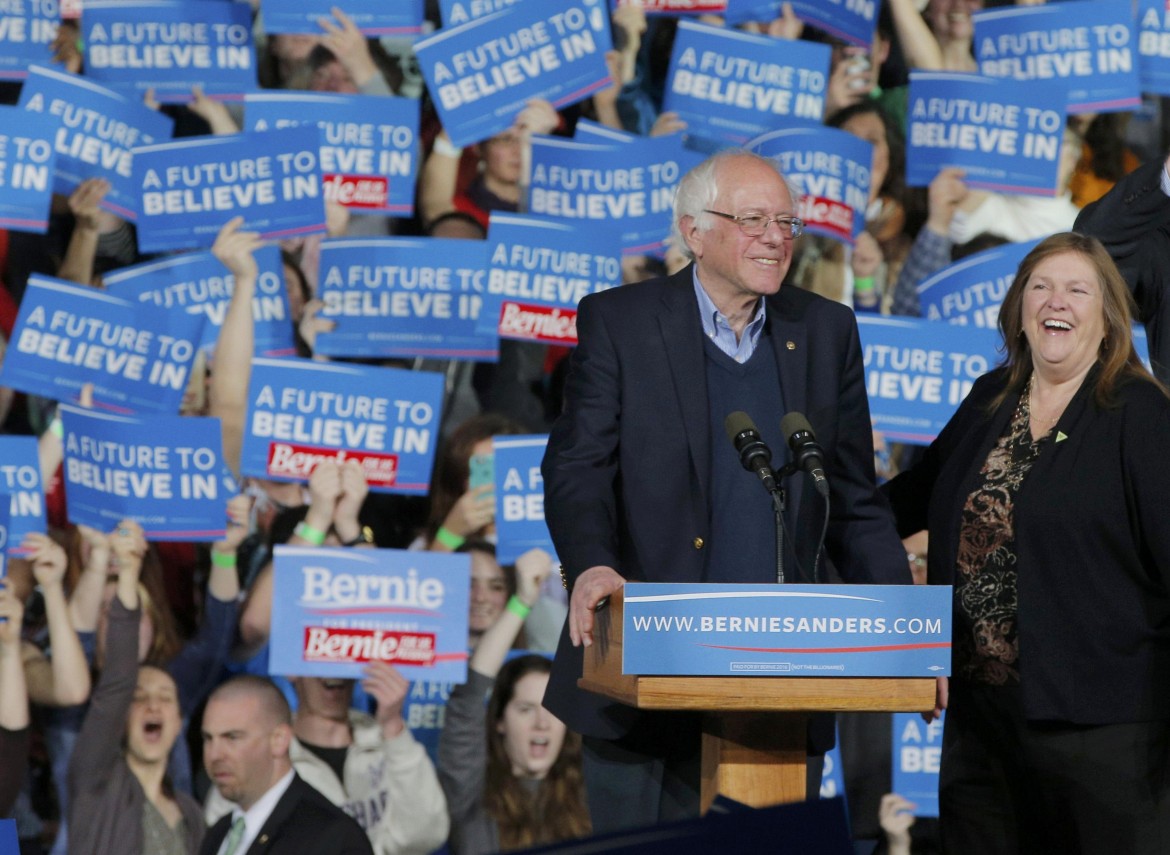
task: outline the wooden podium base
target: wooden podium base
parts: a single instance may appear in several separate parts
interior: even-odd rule
[[[704,814],[718,794],[752,807],[763,807],[784,803],[803,801],[806,796],[807,715],[802,713],[725,713],[706,717],[703,726],[701,761],[701,809]]]

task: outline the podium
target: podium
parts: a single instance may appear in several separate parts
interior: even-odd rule
[[[584,670],[579,687],[639,709],[705,712],[701,751],[701,808],[704,813],[719,794],[755,808],[806,799],[806,740],[808,717],[815,712],[889,712],[929,710],[934,707],[936,684],[935,678],[871,678],[688,676],[646,676],[622,674],[624,591],[619,589],[595,618],[594,643],[584,651]]]

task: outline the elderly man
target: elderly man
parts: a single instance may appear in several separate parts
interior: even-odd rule
[[[577,689],[584,645],[591,644],[595,608],[626,581],[764,583],[778,580],[773,505],[723,433],[729,413],[746,412],[780,464],[786,443],[779,424],[785,413],[804,412],[823,448],[831,500],[825,549],[835,568],[848,582],[909,584],[911,576],[888,509],[875,490],[871,428],[857,327],[850,309],[794,288],[781,288],[802,223],[776,161],[744,151],[720,152],[693,169],[679,185],[674,211],[675,238],[693,263],[675,275],[588,296],[579,305],[578,334],[563,414],[552,430],[543,467],[548,523],[571,590],[570,611],[545,700],[546,707],[585,737],[585,771],[595,832],[652,824],[698,814],[699,720],[687,714],[646,714]],[[808,582],[826,508],[804,478],[789,480],[785,579]],[[823,753],[833,737],[811,727],[810,748]]]
[[[293,853],[333,855],[373,855],[369,840],[359,824],[294,773],[288,753],[293,736],[289,706],[279,689],[269,679],[240,675],[221,685],[210,697],[204,713],[202,730],[204,762],[207,772],[221,794],[236,806],[208,831],[204,838],[200,855],[289,855]]]

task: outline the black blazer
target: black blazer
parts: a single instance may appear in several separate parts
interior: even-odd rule
[[[292,782],[275,807],[256,838],[245,855],[373,855],[373,849],[365,832],[357,822],[295,774]],[[215,855],[231,826],[233,816],[229,813],[220,819],[205,835],[199,855]]]
[[[546,521],[570,582],[594,565],[609,565],[630,581],[700,582],[709,540],[709,444],[728,440],[711,436],[702,330],[690,266],[676,274],[587,296],[578,306],[578,339],[566,388],[565,411],[552,429],[543,465]],[[849,582],[910,584],[909,569],[887,505],[874,487],[872,435],[856,321],[849,308],[787,285],[767,300],[766,327],[777,361],[786,410],[805,413],[826,453],[826,467],[831,487],[831,513],[825,548],[837,571]],[[569,645],[567,631],[562,635],[544,704],[576,731],[606,739],[620,737],[632,725],[631,710],[576,688],[582,665],[582,651]],[[810,569],[823,518],[823,505],[804,477],[789,479],[788,524],[803,567]]]
[[[1160,158],[1142,166],[1122,179],[1100,200],[1085,206],[1075,221],[1073,230],[1099,238],[1117,264],[1135,297],[1139,317],[1146,327],[1150,354],[1156,375],[1165,382],[1170,382],[1170,198],[1162,191],[1161,180],[1164,169],[1164,159]]]
[[[1018,632],[1022,697],[1028,719],[1097,724],[1166,719],[1170,714],[1170,530],[1166,517],[1170,511],[1170,402],[1152,383],[1131,381],[1118,390],[1116,407],[1100,409],[1092,393],[1095,370],[1067,407],[1018,491],[1013,511],[1018,561]],[[962,510],[991,448],[1015,411],[1020,396],[1012,394],[990,415],[985,408],[1007,380],[1002,368],[982,377],[917,466],[884,485],[903,535],[928,527],[930,536],[928,573],[931,584],[952,584]]]

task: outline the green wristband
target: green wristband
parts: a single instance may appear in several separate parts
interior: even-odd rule
[[[516,595],[511,596],[506,605],[506,609],[519,617],[524,621],[532,610],[532,608],[521,601]]]
[[[453,551],[457,550],[466,542],[466,538],[452,532],[443,526],[440,526],[436,532],[435,536],[435,540],[449,549]]]
[[[325,532],[315,528],[303,521],[298,524],[294,530],[294,534],[314,546],[321,546],[324,542],[326,536]]]
[[[64,433],[63,424],[59,415],[56,415],[48,425],[48,431],[53,435],[59,439],[63,439]]]
[[[237,557],[235,552],[227,553],[220,552],[213,549],[210,554],[211,556],[211,563],[213,567],[226,568],[235,568],[237,564]]]

